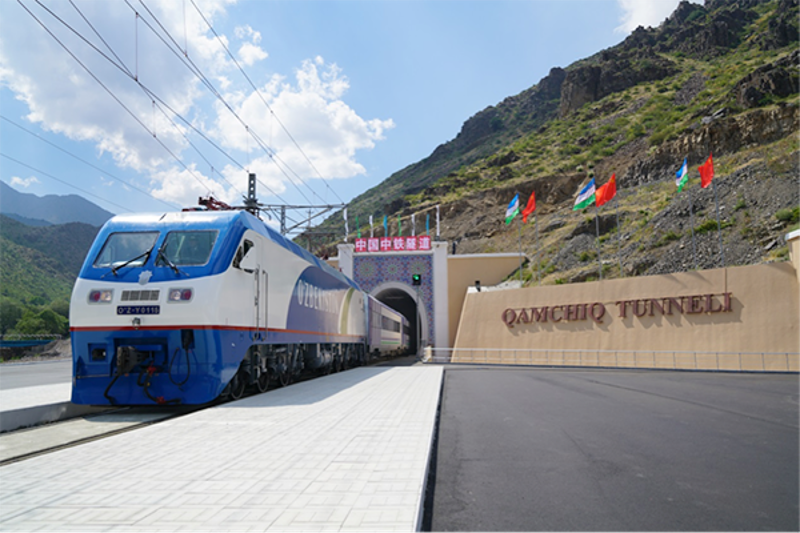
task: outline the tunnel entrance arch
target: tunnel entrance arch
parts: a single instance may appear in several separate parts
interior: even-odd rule
[[[430,335],[428,324],[428,318],[424,303],[418,306],[417,301],[417,293],[412,286],[401,282],[384,282],[373,289],[370,294],[378,300],[401,313],[408,320],[410,329],[410,348],[413,353],[418,353],[420,343],[423,347],[429,343]]]

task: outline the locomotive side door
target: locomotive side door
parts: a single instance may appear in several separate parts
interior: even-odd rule
[[[241,248],[243,256],[239,262],[239,268],[253,276],[253,287],[252,291],[253,297],[254,325],[253,335],[255,339],[265,340],[267,332],[267,322],[268,280],[268,273],[262,268],[263,258],[261,257],[262,249],[251,241],[245,239]]]

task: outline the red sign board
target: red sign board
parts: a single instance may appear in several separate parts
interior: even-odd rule
[[[432,247],[432,238],[428,235],[421,235],[419,236],[407,236],[372,238],[359,238],[355,239],[355,253],[361,253],[388,252],[403,252],[430,251]]]

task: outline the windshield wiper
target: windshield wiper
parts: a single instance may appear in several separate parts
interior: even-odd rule
[[[159,249],[157,253],[157,259],[161,258],[160,259],[176,273],[176,275],[180,275],[182,273],[188,276],[186,273],[181,271],[166,255],[163,250],[164,249]]]
[[[147,262],[148,258],[155,246],[155,243],[150,249],[135,257],[126,261],[119,265],[112,265],[110,272],[117,276],[117,271],[126,266],[143,257],[147,257],[143,262],[144,265]],[[101,279],[107,275],[107,273],[100,277]]]

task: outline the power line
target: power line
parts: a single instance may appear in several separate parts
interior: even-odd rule
[[[278,157],[275,151],[270,148],[253,132],[249,126],[236,112],[232,107],[216,89],[207,77],[197,65],[189,58],[186,52],[183,57],[175,51],[153,27],[144,18],[140,17],[146,25],[165,45],[209,90],[214,96],[222,102],[225,107],[239,122],[244,127],[247,132],[270,158],[283,175],[292,183],[301,195],[310,203],[310,201],[300,189],[291,177],[282,167],[275,162]],[[180,52],[180,47],[172,36],[159,20],[149,9],[142,0],[140,2],[157,24]],[[139,16],[135,8],[126,0],[125,3]],[[268,186],[259,180],[259,183],[271,190]],[[279,195],[272,193],[276,196],[286,203]],[[283,163],[288,168],[287,163]]]
[[[215,36],[222,47],[237,67],[262,102],[269,111],[271,115],[278,123],[309,164],[309,165],[323,181],[326,186],[339,200],[341,203],[345,203],[330,186],[327,181],[317,169],[289,131],[272,109],[257,87],[243,69],[213,27],[200,10],[194,0],[190,0],[198,13]],[[299,175],[298,177],[312,192],[318,198],[324,201],[311,187],[303,182]]]
[[[104,90],[139,124],[149,133],[152,135],[156,142],[160,144],[176,161],[210,193],[210,190],[183,161],[178,158],[137,116],[101,81],[84,63],[79,60],[65,44],[54,35],[46,25],[42,22],[19,0],[16,0],[45,30]],[[44,6],[41,6],[56,17],[51,11]],[[69,27],[63,20],[62,23]]]
[[[131,212],[131,210],[127,208],[103,198],[90,192],[80,188],[70,183],[20,161],[4,153],[0,152],[0,156],[4,157],[18,164],[61,183],[107,203],[115,206],[127,212]]]
[[[213,166],[197,147],[191,142],[164,110],[162,106],[167,108],[179,119],[208,142],[240,168],[244,170],[244,166],[226,152],[189,121],[173,109],[152,91],[139,81],[137,76],[130,71],[122,62],[119,57],[86,18],[77,6],[72,5],[118,61],[115,61],[50,9],[37,0],[37,4],[110,63],[131,79],[150,97],[151,101],[192,147],[210,167],[213,175],[214,170]],[[18,0],[21,6],[108,94],[143,128],[196,180],[210,193],[209,189],[185,163],[164,144],[150,128],[117,97],[115,93],[100,80],[43,22]],[[247,126],[202,73],[196,65],[189,66],[179,54],[175,54],[207,87],[212,93],[216,95],[238,120],[249,130]],[[154,34],[161,39],[170,51],[175,52],[152,27],[126,0],[126,3]],[[259,179],[258,182],[283,202],[288,202]],[[257,136],[252,135],[270,157],[275,157]],[[290,182],[294,183],[283,168],[276,163],[277,166]],[[227,180],[221,173],[217,172],[220,177],[241,194],[236,187]]]
[[[0,114],[0,119],[5,121],[46,143],[68,155],[122,183],[127,186],[140,192],[159,202],[163,203],[172,208],[181,207],[176,204],[172,204],[161,199],[157,198],[148,192],[124,180],[72,153],[44,138],[36,133],[31,131],[19,124]]]

